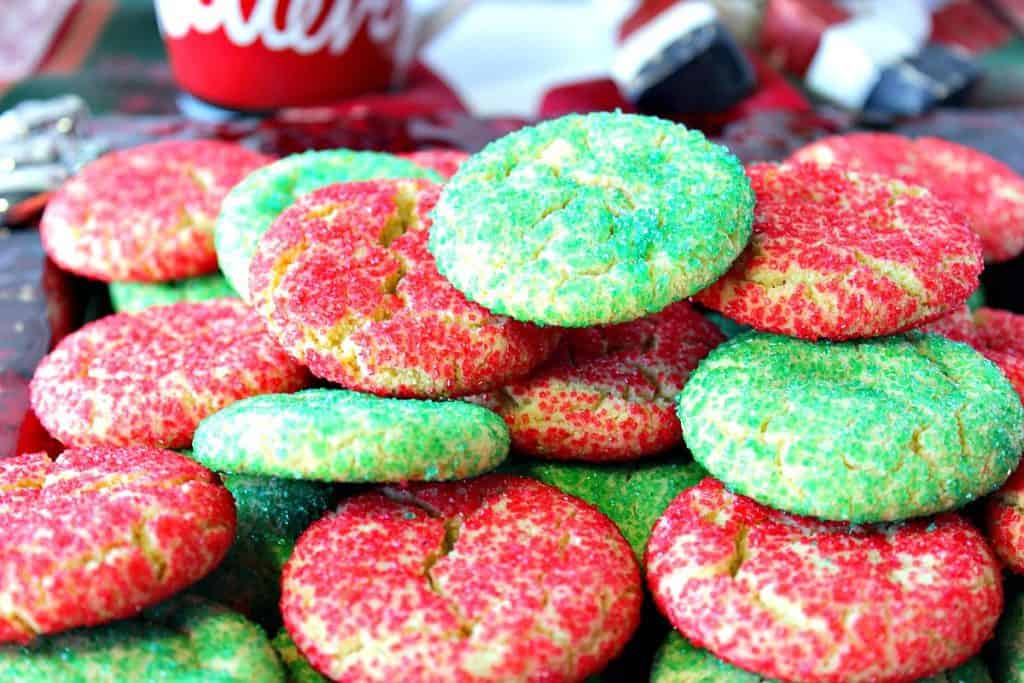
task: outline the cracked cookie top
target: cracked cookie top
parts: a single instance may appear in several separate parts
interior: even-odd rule
[[[698,302],[754,329],[814,340],[821,338],[838,340],[894,334],[934,319],[967,300],[976,287],[983,265],[979,240],[962,214],[924,189],[887,177],[810,164],[785,165],[755,164],[747,168],[757,199],[751,242],[726,275],[695,297]]]
[[[216,270],[217,258],[214,248],[213,225],[227,192],[251,171],[268,163],[272,159],[235,144],[216,141],[178,141],[153,143],[110,153],[86,165],[76,176],[62,186],[49,201],[40,224],[40,237],[49,256],[62,268],[84,276],[105,281],[161,281],[198,275]]]
[[[611,521],[585,503],[544,484],[525,478],[492,475],[465,482],[390,488],[352,498],[304,533],[284,570],[282,608],[285,625],[299,649],[316,668],[335,680],[493,681],[498,680],[580,680],[601,670],[623,647],[638,624],[642,593],[638,566],[628,546]]]
[[[655,525],[647,551],[648,582],[658,606],[685,638],[732,664],[769,678],[817,683],[864,683],[881,680],[904,683],[936,674],[965,662],[991,637],[1002,606],[1002,587],[999,563],[979,532],[964,519],[950,512],[927,520],[861,527],[788,515],[727,491],[720,482],[709,478],[679,495]]]
[[[262,395],[238,402],[202,422],[195,433],[193,457],[213,470],[272,476],[342,482],[395,482],[458,479],[479,475],[497,467],[509,453],[508,428],[498,416],[485,408],[458,401],[442,402],[384,398],[345,390],[313,389],[288,395]]]
[[[285,683],[284,670],[261,628],[231,610],[193,595],[186,594],[148,610],[136,618],[104,626],[72,630],[58,635],[38,638],[26,647],[0,646],[0,678],[21,683],[125,683],[129,681],[158,681],[172,683]]]
[[[40,453],[0,461],[0,587],[0,642],[29,642],[33,637],[125,618],[174,594],[200,579],[218,564],[232,543],[236,522],[233,498],[210,471],[178,454],[153,448],[95,448],[65,451],[55,462]]]
[[[657,118],[615,113],[567,116],[506,135],[467,160],[444,189],[436,208],[429,246],[441,273],[470,298],[493,311],[536,323],[576,327],[625,322],[653,313],[704,288],[723,273],[745,245],[750,235],[754,197],[740,162],[723,147],[708,142],[701,133]]]
[[[441,181],[440,175],[411,161],[383,153],[337,149],[290,155],[249,174],[228,193],[216,222],[214,233],[218,263],[226,278],[243,299],[250,301],[249,272],[250,264],[261,236],[268,230],[275,218],[302,195],[333,183],[384,178],[424,178]]]
[[[302,197],[286,210],[259,242],[250,273],[251,299],[265,318],[268,329],[293,356],[309,366],[313,373],[350,389],[400,397],[447,397],[487,390],[523,376],[548,356],[557,342],[558,330],[543,329],[495,314],[469,301],[440,275],[426,246],[431,212],[441,188],[423,180],[382,180],[331,185]]]
[[[627,460],[658,453],[679,443],[682,435],[674,411],[675,398],[700,360],[725,339],[719,330],[686,302],[678,302],[657,313],[629,323],[599,327],[567,330],[553,358],[528,378],[489,393],[483,401],[507,421],[515,448],[522,452],[553,459],[598,461]]]
[[[955,341],[969,344],[980,353],[998,365],[1013,385],[1024,403],[1024,315],[982,306],[973,312],[965,305],[921,329],[939,334]]]
[[[146,445],[169,448],[187,448],[201,419],[242,398],[273,391],[290,392],[307,386],[310,378],[306,369],[289,357],[266,331],[258,315],[239,300],[220,299],[203,302],[189,302],[149,308],[135,314],[118,314],[104,317],[65,337],[38,365],[30,386],[32,405],[47,431],[71,447]]]
[[[793,153],[790,161],[840,165],[850,169],[890,176],[928,189],[937,197],[956,207],[970,218],[970,226],[980,237],[986,262],[1007,261],[1024,251],[1024,179],[1008,166],[977,150],[942,139],[924,137],[912,140],[898,135],[881,133],[856,133],[820,139]]]
[[[702,362],[680,394],[678,410],[684,437],[696,460],[731,489],[778,509],[829,519],[869,522],[897,520],[957,508],[999,487],[1017,465],[1024,443],[1024,411],[1017,393],[996,366],[969,347],[933,334],[917,334],[846,343],[815,342],[751,332],[717,348]]]

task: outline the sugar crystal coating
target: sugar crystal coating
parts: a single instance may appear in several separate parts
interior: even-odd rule
[[[98,627],[77,629],[53,636],[39,638],[26,647],[0,646],[0,679],[22,683],[120,683],[150,681],[173,683],[285,683],[285,674],[266,636],[257,625],[226,608],[191,595],[183,595],[148,610],[138,617]]]
[[[995,365],[970,348],[933,334],[915,334],[852,342],[813,342],[759,333],[749,333],[721,345],[700,364],[679,396],[679,413],[685,441],[698,462],[733,490],[782,510],[829,519],[869,522],[897,520],[957,508],[999,487],[1018,464],[1024,445],[1024,411],[1014,389]]]
[[[27,642],[35,636],[129,617],[185,588],[212,570],[227,552],[234,535],[236,519],[232,497],[208,470],[176,453],[146,447],[98,448],[65,451],[55,462],[41,453],[0,460],[0,549],[0,642]]]
[[[856,133],[821,139],[795,152],[790,160],[840,165],[848,168],[890,176],[928,189],[937,197],[952,204],[968,216],[972,228],[980,237],[987,262],[1009,261],[1024,250],[1024,179],[1008,166],[977,150],[945,140],[926,137],[913,140],[896,135],[880,133]]]
[[[471,299],[497,313],[537,323],[577,327],[629,321],[657,311],[706,287],[725,271],[750,237],[753,195],[740,163],[725,148],[709,143],[701,133],[657,118],[613,113],[571,115],[517,131],[494,142],[466,161],[445,187],[436,208],[429,246],[441,273]]]
[[[650,683],[780,683],[744,670],[722,661],[709,652],[693,646],[676,631],[672,631],[656,653]],[[964,665],[918,681],[917,683],[991,683],[991,678],[985,665],[980,658],[972,658]]]
[[[114,314],[93,322],[65,338],[38,366],[30,386],[32,406],[48,431],[67,445],[77,446],[142,444],[168,448],[187,448],[201,419],[242,398],[272,391],[290,392],[305,387],[310,379],[305,368],[290,358],[266,331],[258,315],[239,300],[219,299],[202,302],[188,302],[149,308],[134,314]]]
[[[819,683],[911,682],[959,665],[978,652],[994,630],[1002,605],[1002,586],[998,561],[979,532],[955,513],[897,524],[859,527],[788,515],[728,492],[721,483],[709,478],[679,495],[655,525],[647,550],[647,580],[659,608],[685,637],[729,663],[765,677]]]
[[[382,153],[338,149],[307,152],[288,156],[250,174],[235,186],[227,196],[216,222],[214,234],[218,262],[227,279],[242,298],[249,301],[248,283],[250,263],[259,240],[277,216],[302,195],[332,183],[383,178],[423,178],[442,180],[441,176],[410,161]]]
[[[638,623],[642,593],[637,562],[613,523],[587,504],[531,479],[492,475],[464,482],[392,488],[351,498],[303,534],[283,574],[282,614],[289,634],[314,667],[336,680],[486,681],[493,680],[580,680],[600,670],[623,647]]]
[[[213,226],[227,192],[250,172],[270,162],[271,158],[230,143],[205,140],[201,141],[164,141],[109,153],[86,165],[76,176],[62,186],[49,201],[40,224],[40,235],[48,255],[63,268],[84,276],[109,282],[122,280],[152,282],[202,275],[216,269],[217,257],[214,249]]]
[[[215,470],[271,476],[342,482],[393,482],[456,479],[479,475],[500,465],[510,449],[508,431],[499,416],[481,407],[457,401],[443,402],[390,399],[343,390],[312,389],[289,395],[263,395],[240,401],[203,421],[195,434],[193,457]]]
[[[546,458],[566,460],[619,461],[657,454],[680,442],[681,434],[673,402],[693,369],[708,352],[724,340],[717,328],[685,302],[678,302],[657,313],[632,322],[599,327],[567,330],[556,353],[547,363],[525,379],[489,393],[484,402],[504,418],[509,426],[514,447],[521,452]]]
[[[250,281],[252,302],[260,310],[270,331],[295,358],[308,365],[313,373],[350,389],[384,395],[427,398],[448,397],[489,389],[526,374],[550,354],[558,338],[558,330],[544,329],[494,314],[468,300],[441,277],[426,246],[431,212],[441,188],[424,180],[383,180],[335,184],[304,196],[283,213],[262,238],[253,259]]]
[[[747,170],[758,199],[751,242],[726,275],[694,298],[700,303],[754,329],[814,340],[821,338],[837,340],[893,334],[938,317],[966,301],[976,286],[983,266],[979,240],[971,231],[965,217],[921,188],[881,176],[810,165],[753,164]]]

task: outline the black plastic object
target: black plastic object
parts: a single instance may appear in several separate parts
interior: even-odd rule
[[[963,103],[971,87],[980,78],[981,70],[969,57],[938,44],[928,44],[918,53],[884,70],[879,81],[871,93],[864,107],[864,117],[869,121],[883,123],[896,118],[919,116],[940,105],[957,105]]]
[[[757,85],[754,70],[745,55],[724,26],[716,22],[696,28],[679,37],[668,45],[638,72],[637,80],[653,83],[632,99],[641,112],[661,114],[681,114],[724,111],[752,93]]]

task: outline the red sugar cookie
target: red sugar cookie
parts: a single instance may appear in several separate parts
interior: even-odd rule
[[[1024,179],[1005,164],[977,150],[941,139],[924,137],[914,140],[897,135],[880,133],[858,133],[821,139],[797,151],[789,160],[841,165],[851,169],[894,177],[930,190],[935,196],[955,206],[968,217],[972,228],[980,236],[986,262],[997,262],[1009,260],[1024,251]]]
[[[334,513],[317,522],[301,536],[282,575],[282,613],[287,630],[313,666],[335,680],[449,681],[454,682],[510,680],[576,681],[601,670],[622,648],[638,624],[642,593],[639,569],[629,547],[611,521],[588,504],[531,479],[503,476],[487,476],[463,482],[387,489],[349,499]]]
[[[126,448],[96,448],[66,451],[54,463],[43,452],[0,460],[0,614],[0,642],[27,642],[35,636],[125,618],[173,595],[203,577],[220,562],[234,539],[236,513],[231,495],[207,469],[176,453],[144,447]]]
[[[993,632],[1002,607],[1002,586],[998,561],[979,532],[955,513],[896,524],[861,526],[815,520],[779,512],[727,491],[718,480],[708,479],[678,495],[655,525],[645,554],[649,585],[660,609],[686,638],[730,663],[769,678],[817,683],[910,682],[959,665],[978,652]]]
[[[559,333],[496,315],[467,299],[440,275],[426,246],[431,213],[441,186],[418,180],[384,180],[331,185],[306,195],[281,214],[261,240],[249,271],[252,301],[266,319],[268,329],[288,351],[319,376],[360,391],[403,397],[433,397],[454,396],[486,390],[523,376],[551,354]]]
[[[940,334],[952,340],[968,344],[999,366],[1024,401],[1024,316],[1003,310],[981,307],[973,313],[965,306],[925,326],[924,330]]]
[[[38,366],[30,386],[32,406],[46,430],[66,444],[77,447],[143,445],[171,448],[188,447],[199,421],[233,402],[257,394],[295,391],[309,384],[308,371],[289,357],[267,333],[258,315],[237,299],[221,299],[202,302],[187,302],[147,309],[139,313],[109,315],[67,336]]]
[[[964,216],[923,189],[877,175],[855,173],[813,164],[786,165],[756,164],[747,168],[757,198],[753,235],[750,243],[725,276],[693,298],[730,318],[760,330],[812,340],[823,338],[836,340],[889,335],[934,319],[967,299],[976,287],[983,266],[979,240],[970,230]]]
[[[525,380],[486,394],[482,402],[500,414],[508,424],[514,445],[519,451],[545,458],[594,461],[623,460],[655,454],[680,442],[682,434],[675,412],[675,398],[700,360],[725,339],[717,327],[685,302],[677,302],[661,312],[629,323],[567,330],[553,359]]]
[[[398,155],[402,158],[409,160],[421,167],[436,171],[447,180],[456,174],[459,166],[470,156],[464,152],[452,149],[434,148]]]
[[[987,498],[985,510],[985,518],[988,537],[998,556],[1016,573],[1024,573],[1024,468],[1018,468],[1000,489]]]
[[[84,276],[105,281],[137,281],[150,282],[184,278],[217,270],[212,228],[225,194],[249,173],[272,159],[235,144],[209,140],[191,141],[174,140],[154,143],[110,153],[86,165],[76,176],[62,186],[50,200],[40,223],[40,234],[47,253],[62,268]]]

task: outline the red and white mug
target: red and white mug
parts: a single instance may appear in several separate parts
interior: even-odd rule
[[[418,50],[468,5],[471,0],[446,0],[424,16],[414,19],[410,1],[402,0],[156,0],[157,15],[175,78],[181,87],[200,99],[224,107],[251,110],[322,104],[366,92],[380,90],[399,80]]]

